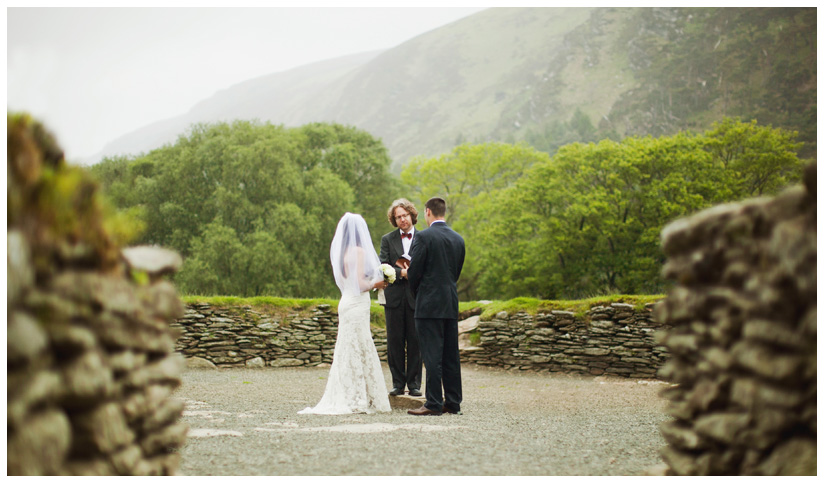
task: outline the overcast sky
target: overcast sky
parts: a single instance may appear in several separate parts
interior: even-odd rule
[[[344,55],[394,47],[421,34],[477,12],[484,8],[362,8],[348,7],[280,8],[7,8],[7,108],[12,111],[26,111],[41,119],[57,137],[69,160],[78,160],[98,153],[106,143],[150,123],[184,114],[195,104],[221,90],[245,80]]]

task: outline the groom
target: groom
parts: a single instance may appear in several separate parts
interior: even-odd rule
[[[415,322],[426,372],[426,403],[418,409],[407,411],[413,415],[440,415],[444,412],[459,414],[462,395],[458,341],[458,307],[457,282],[463,266],[465,255],[464,239],[445,224],[446,204],[442,198],[433,197],[425,203],[425,217],[429,228],[418,233],[411,249],[412,260],[407,271],[411,292],[415,295]]]

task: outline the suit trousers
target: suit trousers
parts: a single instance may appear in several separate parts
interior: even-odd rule
[[[422,368],[422,360],[418,335],[415,328],[414,311],[405,300],[398,306],[393,308],[385,307],[385,312],[387,336],[387,362],[391,372],[393,388],[399,388],[403,390],[405,386],[410,390],[417,390],[421,388]]]
[[[426,388],[425,392],[426,400],[425,407],[440,412],[444,406],[453,411],[460,411],[460,406],[462,399],[462,393],[457,319],[430,319],[416,318],[416,328],[418,332],[422,355],[426,371]]]

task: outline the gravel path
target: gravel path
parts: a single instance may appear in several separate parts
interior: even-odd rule
[[[666,445],[657,428],[666,418],[663,399],[657,394],[666,385],[662,382],[507,371],[463,364],[464,415],[409,416],[403,408],[388,414],[337,416],[298,415],[296,411],[318,403],[325,386],[328,368],[298,368],[185,370],[182,385],[174,395],[187,403],[183,419],[191,427],[187,443],[182,449],[181,475],[604,475],[638,475],[662,463],[657,450]],[[383,367],[389,389],[389,368]]]

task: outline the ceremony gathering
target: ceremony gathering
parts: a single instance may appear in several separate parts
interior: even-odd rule
[[[117,2],[104,6],[11,6],[7,7],[7,476],[107,476],[349,478],[527,478],[731,476],[817,476],[817,214],[817,6],[559,6],[316,4],[141,6]]]

